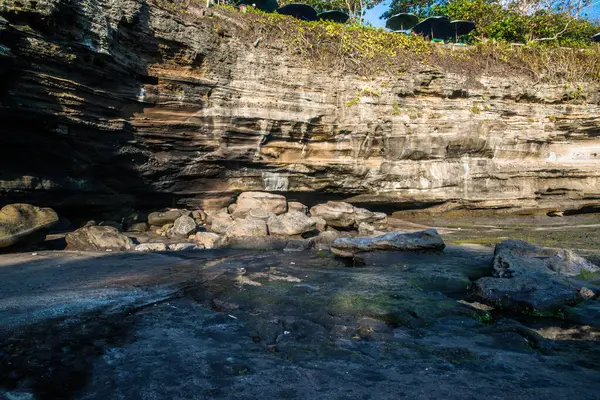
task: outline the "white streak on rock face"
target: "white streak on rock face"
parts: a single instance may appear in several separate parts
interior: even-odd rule
[[[556,161],[557,157],[555,152],[549,152],[548,155],[548,161],[552,161],[552,162]]]
[[[138,101],[143,102],[145,98],[145,90],[146,89],[142,88],[140,89],[140,93],[137,98],[138,98]]]
[[[263,172],[262,176],[264,183],[264,187],[265,191],[289,191],[289,180],[287,176],[283,176],[278,173],[267,172]]]
[[[468,184],[470,176],[470,167],[468,159],[465,159],[463,163],[464,174],[463,177],[463,194],[465,198],[467,197],[468,193]]]

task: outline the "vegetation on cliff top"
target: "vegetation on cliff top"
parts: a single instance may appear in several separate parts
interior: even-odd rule
[[[357,24],[347,25],[324,21],[306,22],[275,13],[264,13],[250,7],[245,14],[230,6],[217,6],[212,21],[216,32],[254,43],[257,39],[261,44],[284,50],[312,68],[342,73],[353,73],[369,77],[382,74],[396,75],[428,67],[440,68],[444,72],[456,73],[475,79],[483,75],[490,75],[528,78],[535,82],[568,84],[576,88],[578,82],[600,82],[600,46],[595,44],[585,47],[566,47],[548,46],[546,42],[533,42],[523,45],[511,44],[505,41],[494,41],[478,42],[471,46],[448,46],[431,43],[418,36],[403,35]],[[204,0],[185,0],[175,2],[171,0],[154,0],[165,9],[195,18],[193,8],[202,8]]]
[[[291,54],[297,56],[314,68],[372,76],[376,74],[401,74],[425,66],[434,66],[446,71],[474,77],[491,74],[521,77],[526,76],[537,82],[565,83],[569,82],[600,81],[600,47],[596,45],[584,48],[551,47],[536,43],[525,45],[514,45],[501,41],[492,41],[477,43],[472,46],[448,46],[430,43],[418,36],[403,35],[356,24],[346,25],[323,21],[307,22],[274,13],[265,13],[254,10],[242,14],[232,7],[220,6],[218,12],[237,21],[234,26],[225,19],[215,21],[215,29],[224,29],[240,38],[251,38],[285,50]]]
[[[476,31],[471,34],[472,39],[491,39],[519,43],[542,42],[547,45],[556,46],[586,47],[591,45],[590,37],[600,30],[599,25],[586,17],[586,11],[597,2],[590,0],[391,0],[390,10],[381,17],[387,18],[396,13],[405,12],[413,13],[423,18],[435,15],[445,15],[454,20],[470,20],[476,24]]]

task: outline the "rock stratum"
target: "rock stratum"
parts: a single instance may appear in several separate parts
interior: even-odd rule
[[[192,7],[185,19],[160,3],[143,0],[36,0],[9,1],[0,4],[0,108],[3,130],[0,140],[0,202],[29,202],[55,208],[59,213],[92,208],[146,207],[182,205],[210,210],[226,206],[243,190],[278,192],[311,205],[333,199],[403,208],[451,208],[556,211],[574,210],[600,205],[600,114],[598,85],[584,82],[579,85],[547,84],[516,76],[481,76],[477,80],[426,66],[401,75],[364,77],[306,67],[292,54],[235,29],[237,21],[217,10],[206,13]]]

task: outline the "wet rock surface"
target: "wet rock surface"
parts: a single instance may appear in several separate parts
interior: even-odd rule
[[[569,398],[594,399],[600,387],[600,349],[594,339],[594,329],[551,319],[515,319],[509,314],[487,311],[458,299],[469,292],[469,280],[492,274],[490,249],[450,246],[442,253],[367,253],[363,268],[349,268],[344,262],[318,252],[289,253],[221,250],[185,253],[148,254],[138,253],[92,254],[64,253],[16,254],[0,259],[0,278],[6,290],[0,292],[1,336],[0,390],[11,395],[32,393],[39,399],[63,398],[86,399],[109,398],[336,398],[434,398],[553,399]]]

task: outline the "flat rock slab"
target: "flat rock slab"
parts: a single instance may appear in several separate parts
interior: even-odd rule
[[[212,250],[183,253],[109,253],[47,252],[8,255],[0,259],[0,347],[2,351],[0,398],[110,399],[115,398],[288,399],[361,398],[396,399],[400,398],[497,399],[593,399],[600,389],[600,349],[593,340],[547,340],[518,322],[496,317],[455,299],[467,290],[469,278],[491,273],[491,250],[451,246],[443,252],[379,252],[366,254],[367,264],[364,268],[347,268],[344,260],[319,252]],[[552,353],[542,355],[541,347]]]
[[[386,250],[401,251],[430,250],[443,250],[445,245],[437,230],[429,229],[424,231],[410,233],[398,232],[394,232],[375,237],[363,238],[339,238],[334,241],[331,246],[331,251],[336,255],[343,257],[352,257],[357,254],[365,252]]]

